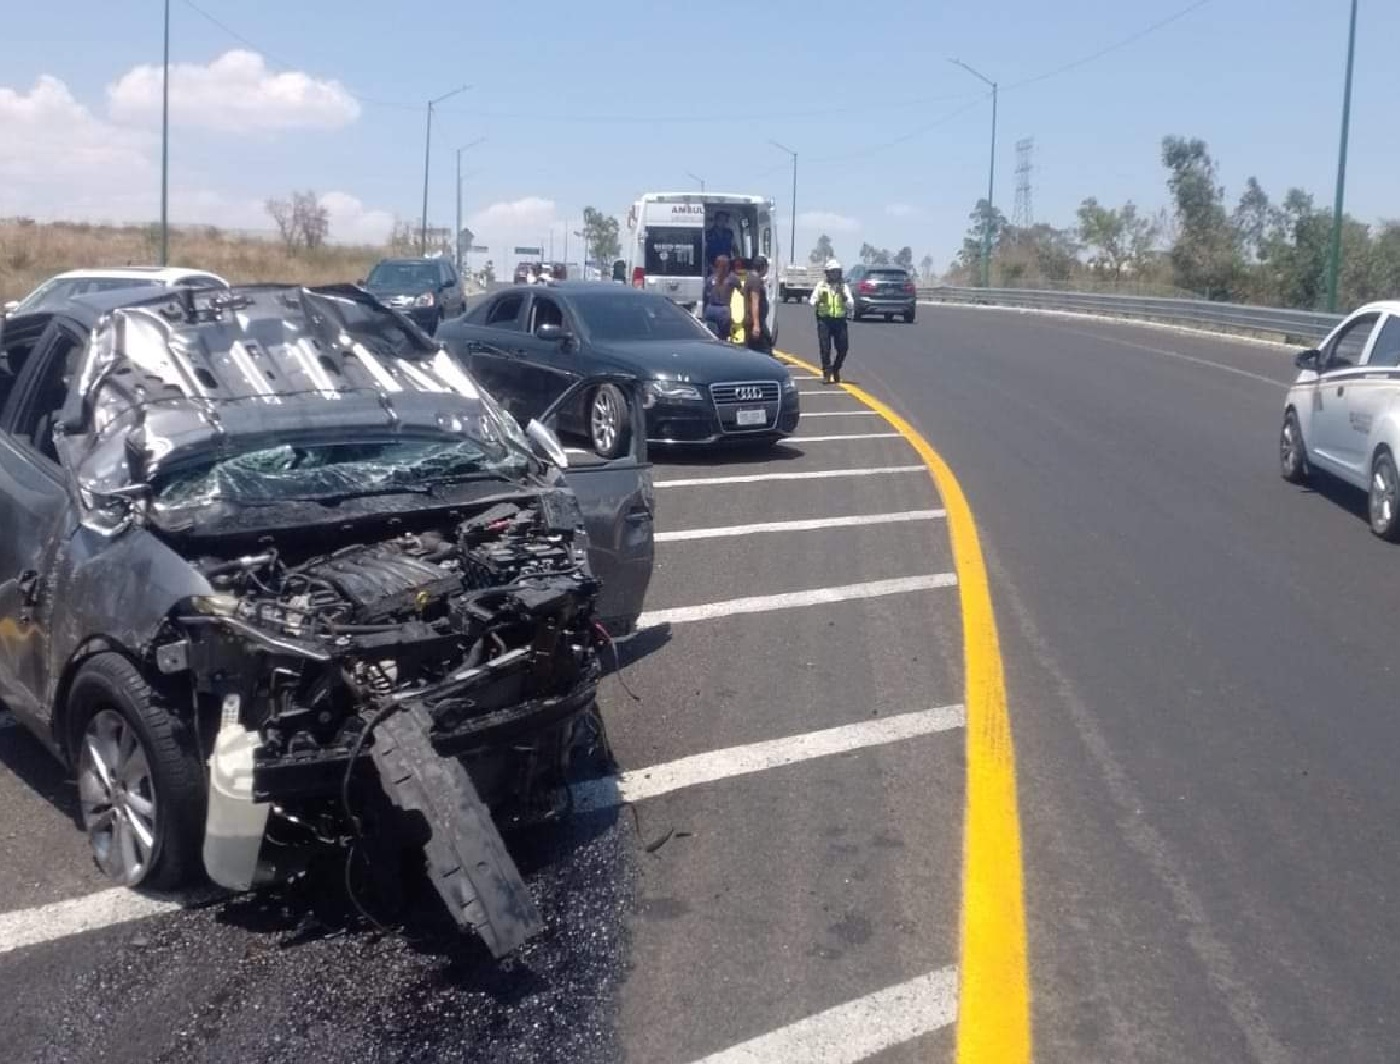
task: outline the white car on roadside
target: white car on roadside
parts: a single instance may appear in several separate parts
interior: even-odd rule
[[[1294,361],[1301,372],[1287,393],[1280,442],[1281,473],[1289,482],[1302,483],[1317,472],[1327,473],[1368,492],[1368,513],[1372,532],[1388,541],[1400,541],[1400,422],[1400,301],[1368,303],[1345,318],[1317,348],[1301,351]]]
[[[59,274],[40,285],[22,300],[6,302],[3,309],[5,316],[35,309],[42,305],[90,293],[140,287],[158,288],[184,286],[195,287],[228,287],[228,282],[214,273],[186,268],[147,266],[78,269]]]

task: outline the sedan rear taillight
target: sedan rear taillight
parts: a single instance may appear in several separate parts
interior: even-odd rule
[[[861,292],[874,292],[876,288],[875,284],[869,280],[865,280],[860,282],[858,287]]]
[[[916,294],[917,290],[915,284],[911,282],[907,282],[903,287],[904,292],[908,294]]]

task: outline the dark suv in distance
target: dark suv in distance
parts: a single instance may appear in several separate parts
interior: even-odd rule
[[[916,287],[909,272],[900,267],[856,265],[850,270],[846,277],[854,300],[854,319],[859,320],[867,316],[882,315],[886,321],[892,321],[895,316],[901,316],[906,323],[915,322],[917,295]]]
[[[461,280],[451,261],[445,258],[383,259],[375,265],[361,285],[383,303],[405,315],[431,336],[443,320],[461,315],[466,307]]]

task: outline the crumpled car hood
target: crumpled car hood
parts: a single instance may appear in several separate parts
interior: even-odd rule
[[[353,437],[368,431],[499,441],[511,429],[455,361],[437,345],[422,347],[401,338],[351,333],[319,304],[337,298],[284,289],[257,293],[251,306],[223,314],[222,320],[191,323],[171,319],[152,306],[117,309],[94,330],[61,423],[83,428],[75,434],[58,436],[58,447],[84,489],[101,494],[146,481],[163,466],[199,452],[239,453],[258,446]],[[287,291],[299,295],[300,307],[285,303]]]

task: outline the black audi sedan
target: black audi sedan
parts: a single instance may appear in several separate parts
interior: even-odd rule
[[[461,317],[443,323],[436,336],[466,367],[472,375],[524,424],[544,410],[575,381],[599,373],[628,373],[644,380],[648,443],[688,445],[746,441],[772,443],[795,431],[800,415],[797,387],[784,365],[768,355],[720,342],[687,311],[663,295],[602,282],[575,282],[538,286],[512,286],[491,294]],[[559,415],[560,430],[586,438],[599,455],[608,459],[627,451],[625,407],[615,385],[603,384],[584,393]]]

